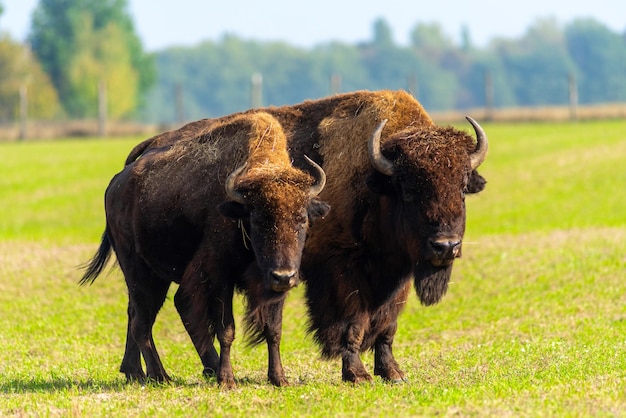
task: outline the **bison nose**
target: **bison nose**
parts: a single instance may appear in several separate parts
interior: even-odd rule
[[[272,286],[275,291],[284,291],[289,289],[293,287],[297,284],[297,270],[273,270],[271,272]]]
[[[450,259],[458,256],[461,246],[461,241],[458,239],[434,239],[429,242],[432,250],[434,254],[437,258],[444,259]]]

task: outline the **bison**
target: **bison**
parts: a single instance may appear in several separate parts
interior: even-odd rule
[[[257,341],[267,340],[269,353],[268,377],[274,385],[287,384],[279,353],[283,302],[287,291],[298,284],[301,256],[310,222],[327,214],[330,206],[316,198],[324,186],[326,177],[320,166],[306,157],[301,160],[304,171],[291,165],[291,159],[287,152],[285,132],[275,118],[263,111],[190,126],[146,140],[132,150],[122,171],[113,177],[105,193],[106,226],[99,249],[86,268],[81,284],[92,283],[102,271],[113,250],[125,277],[129,296],[126,347],[120,370],[130,380],[170,380],[158,355],[152,336],[152,327],[172,282],[185,283],[175,294],[175,304],[201,358],[206,374],[215,372],[219,383],[227,387],[235,386],[230,359],[230,349],[235,333],[232,305],[234,289],[242,290],[247,297],[247,322]],[[202,298],[203,311],[192,309],[198,298]],[[212,343],[216,333],[220,346],[219,357]],[[146,363],[146,373],[141,366],[141,355]],[[197,334],[193,332],[195,326],[203,331]]]
[[[290,155],[295,166],[303,166],[308,155],[321,166],[327,175],[327,183],[319,197],[333,208],[323,222],[313,225],[309,232],[301,263],[302,276],[306,286],[306,301],[310,319],[309,327],[325,358],[342,358],[342,380],[356,383],[373,379],[360,360],[360,352],[374,350],[374,374],[388,381],[402,381],[405,377],[391,351],[399,317],[413,283],[422,305],[438,303],[447,291],[454,260],[460,257],[466,217],[465,196],[483,191],[486,181],[476,170],[486,157],[488,146],[487,136],[478,123],[468,117],[478,139],[456,128],[437,126],[418,102],[405,91],[358,91],[288,106],[253,109],[224,119],[265,112],[273,115],[285,130]],[[194,308],[199,313],[209,308],[211,298],[195,297]],[[195,283],[182,281],[180,291],[197,296]],[[196,122],[183,129],[196,129],[216,123],[215,119]],[[190,324],[194,335],[206,334],[201,321]],[[277,315],[269,321],[281,319]]]

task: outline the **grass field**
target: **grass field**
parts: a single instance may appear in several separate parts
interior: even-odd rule
[[[291,387],[275,388],[266,383],[266,348],[247,348],[240,333],[233,347],[233,365],[239,389],[225,392],[201,376],[201,365],[169,299],[158,317],[154,338],[173,383],[168,385],[126,384],[118,369],[123,351],[126,319],[126,289],[118,269],[98,279],[92,287],[78,288],[79,266],[95,252],[104,225],[103,192],[113,174],[120,170],[129,149],[142,138],[0,144],[0,380],[0,416],[510,416],[626,416],[626,120],[551,124],[484,124],[490,139],[490,155],[480,171],[489,182],[484,193],[468,198],[468,224],[463,258],[456,263],[449,293],[437,307],[421,308],[414,294],[400,320],[394,351],[410,382],[394,386],[381,381],[357,386],[341,383],[341,361],[322,361],[310,337],[304,332],[306,320],[300,287],[289,296],[284,318],[283,359]],[[373,368],[372,354],[363,355],[366,367]],[[237,317],[241,321],[241,302],[238,298]]]

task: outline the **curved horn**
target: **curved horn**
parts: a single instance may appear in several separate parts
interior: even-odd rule
[[[309,194],[310,197],[316,197],[323,189],[325,185],[326,181],[326,175],[324,171],[321,166],[320,166],[307,156],[305,154],[304,157],[309,164],[311,165],[314,170],[313,175],[315,179],[315,183],[311,186]]]
[[[381,133],[388,119],[383,119],[380,123],[372,135],[368,143],[368,152],[370,161],[376,170],[388,176],[392,175],[394,171],[394,166],[393,162],[382,155],[380,145]]]
[[[225,190],[228,197],[232,200],[238,203],[245,204],[245,199],[242,193],[238,192],[235,187],[235,181],[239,174],[243,171],[247,164],[247,162],[238,168],[231,173],[227,178],[225,185]]]
[[[466,116],[466,118],[473,127],[475,131],[477,139],[477,143],[475,151],[471,153],[470,158],[471,166],[472,170],[478,168],[484,161],[487,155],[488,147],[488,139],[486,134],[482,128],[472,117]]]

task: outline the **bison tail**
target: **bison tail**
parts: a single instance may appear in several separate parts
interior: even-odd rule
[[[79,284],[81,286],[88,284],[92,284],[101,273],[108,261],[111,255],[111,250],[112,248],[110,240],[108,236],[108,227],[103,234],[101,243],[99,249],[91,260],[80,268],[85,270],[83,277],[80,279]]]
[[[156,137],[152,137],[142,142],[134,147],[129,154],[125,162],[125,166],[129,165],[139,158],[144,152],[154,141]]]

